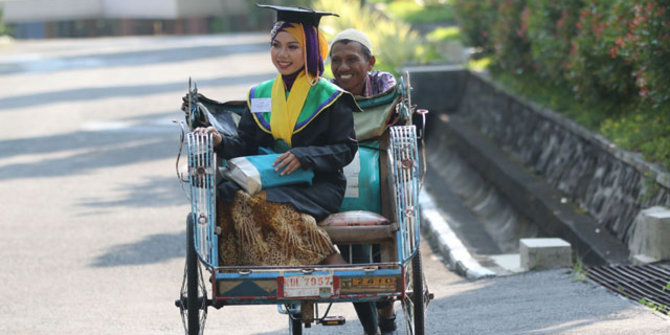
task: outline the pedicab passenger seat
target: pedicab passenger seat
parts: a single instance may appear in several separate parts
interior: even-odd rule
[[[348,211],[332,214],[318,224],[325,229],[336,243],[348,243],[352,244],[361,243],[373,243],[393,238],[396,230],[398,229],[397,224],[392,224],[388,219],[383,216],[373,212],[360,210],[356,211]]]
[[[358,179],[359,186],[364,183],[367,188],[376,187],[379,191],[377,200],[380,206],[374,210],[364,207],[345,210],[332,214],[318,224],[327,231],[334,243],[339,244],[379,244],[381,251],[381,262],[396,261],[397,255],[395,251],[396,239],[396,233],[399,229],[395,212],[395,200],[392,177],[387,172],[391,171],[387,149],[389,145],[389,127],[398,120],[392,122],[395,105],[399,103],[401,98],[399,90],[395,87],[379,95],[356,101],[363,111],[354,113],[354,124],[358,141],[364,146],[371,141],[377,143],[378,159],[378,184],[370,180]],[[358,198],[356,202],[364,203],[370,199]]]
[[[388,173],[388,155],[385,149],[388,144],[388,133],[380,138],[379,165],[380,181],[379,179],[381,214],[367,210],[345,210],[330,215],[317,224],[325,229],[335,244],[378,244],[380,248],[381,262],[397,262],[396,243],[397,238],[396,233],[399,229],[395,212],[395,198],[391,193],[393,192],[392,177]]]

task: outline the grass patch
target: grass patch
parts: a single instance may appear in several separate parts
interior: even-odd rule
[[[658,312],[664,313],[670,316],[670,310],[669,310],[667,305],[663,304],[656,303],[652,301],[650,301],[644,298],[638,300],[639,303],[645,305],[646,307]]]
[[[411,0],[399,0],[388,3],[387,7],[387,11],[397,18],[409,23],[438,23],[454,21],[454,11],[452,7],[447,5],[442,5],[422,6],[415,1]]]
[[[576,257],[576,258],[573,265],[573,278],[579,281],[585,281],[587,277],[583,262],[581,258],[580,257]]]
[[[667,168],[670,168],[670,121],[670,108],[668,105],[655,109],[643,103],[638,105],[632,105],[628,107],[630,112],[618,118],[609,118],[603,121],[601,128],[601,133],[620,147],[635,151],[641,152],[644,158],[649,161],[663,165]]]
[[[460,33],[460,29],[456,26],[450,26],[448,27],[439,27],[435,29],[431,32],[426,35],[426,39],[433,42],[448,41],[461,40]]]
[[[472,71],[479,72],[485,70],[490,66],[491,62],[491,58],[489,57],[481,57],[483,58],[475,59],[471,59],[468,61],[467,68]]]

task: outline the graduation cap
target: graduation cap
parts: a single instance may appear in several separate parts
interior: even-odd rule
[[[276,21],[281,21],[295,23],[301,23],[304,25],[309,25],[317,27],[322,16],[339,16],[338,14],[313,10],[308,8],[298,7],[300,8],[293,7],[277,6],[273,5],[257,4],[258,7],[272,9],[276,11]]]

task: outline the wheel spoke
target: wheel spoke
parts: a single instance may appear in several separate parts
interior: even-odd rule
[[[403,298],[402,303],[403,312],[405,319],[405,323],[408,335],[413,335],[414,333],[414,317],[413,313],[414,305],[412,301],[409,297],[405,296],[407,297]]]
[[[198,299],[201,299],[201,303],[198,312],[200,315],[199,330],[199,334],[203,333],[205,323],[207,316],[207,302],[208,298],[207,291],[204,280],[202,272],[202,266],[198,263],[199,282]]]

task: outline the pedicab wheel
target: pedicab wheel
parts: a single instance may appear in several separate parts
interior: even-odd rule
[[[186,290],[182,284],[182,301],[186,300],[186,308],[182,308],[182,318],[185,323],[185,330],[187,335],[197,335],[202,334],[207,313],[207,294],[199,262],[198,256],[195,249],[194,234],[194,223],[190,215],[187,221],[186,247],[185,282]]]
[[[418,250],[411,262],[411,266],[406,272],[406,281],[407,285],[405,295],[402,301],[402,305],[408,334],[415,335],[424,335],[425,309],[425,304],[424,283],[420,251]]]

